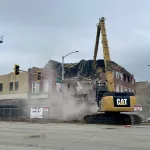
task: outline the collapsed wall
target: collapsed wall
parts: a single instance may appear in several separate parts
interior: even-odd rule
[[[89,113],[93,113],[97,112],[98,107],[96,101],[96,93],[95,89],[96,85],[96,79],[100,79],[104,81],[106,80],[104,72],[105,71],[104,60],[97,60],[96,63],[96,70],[93,70],[92,66],[93,64],[93,60],[82,60],[78,63],[69,63],[64,65],[65,74],[65,78],[64,82],[63,80],[65,92],[64,90],[65,97],[64,95],[64,101],[68,101],[67,102],[65,107],[67,108],[67,104],[69,106],[68,109],[63,109],[63,106],[62,109],[62,115],[64,112],[65,113],[63,120],[65,118],[69,118],[75,116],[78,118],[79,117]],[[61,77],[61,64],[57,63],[57,71]],[[61,87],[58,82],[57,88],[58,91],[62,91],[61,88]],[[66,111],[67,112],[68,110],[68,114],[66,113],[65,112]],[[66,114],[67,114],[68,117],[66,117]],[[71,111],[70,109],[71,107]]]
[[[63,81],[66,87],[66,89],[68,89],[72,92],[74,97],[78,98],[83,100],[85,100],[91,103],[92,102],[96,103],[95,99],[96,93],[95,89],[96,85],[96,79],[101,80],[105,82],[106,81],[105,74],[105,69],[104,60],[102,59],[100,59],[96,61],[96,69],[93,69],[93,60],[82,60],[78,63],[69,63],[64,65],[65,75],[65,80]],[[61,65],[60,67],[56,66],[58,67],[58,71],[60,74],[61,76]]]
[[[92,66],[93,64],[93,60],[82,60],[78,63],[69,63],[64,65],[65,67],[65,78],[73,78],[71,77],[86,78],[97,77],[97,76],[99,73],[99,69],[103,69],[102,70],[104,73],[104,68],[105,68],[104,64],[104,60],[100,60],[102,59],[96,61],[96,70],[93,70]]]

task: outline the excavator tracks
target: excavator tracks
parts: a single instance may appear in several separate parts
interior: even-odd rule
[[[133,115],[129,114],[113,113],[103,113],[105,114],[100,114],[88,115],[84,116],[84,122],[88,124],[103,124],[118,125],[124,125],[139,124],[142,122],[142,118],[136,114],[131,114]]]

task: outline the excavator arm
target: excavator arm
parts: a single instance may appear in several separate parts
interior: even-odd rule
[[[114,92],[114,87],[113,72],[111,65],[110,55],[109,50],[108,44],[106,31],[105,26],[105,18],[103,17],[99,19],[99,22],[97,26],[97,30],[96,39],[94,51],[93,67],[94,68],[96,68],[96,61],[98,50],[100,35],[101,32],[102,42],[103,52],[105,67],[105,72],[107,83],[107,88],[109,92]]]
[[[96,40],[95,43],[94,52],[93,65],[93,69],[96,69],[96,61],[98,50],[99,43],[100,35],[100,22],[97,26]]]

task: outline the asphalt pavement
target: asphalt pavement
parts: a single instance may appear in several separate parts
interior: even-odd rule
[[[73,124],[63,123],[50,123],[46,124],[26,123],[4,122],[0,122],[0,150],[136,150],[150,150],[150,126],[135,126],[127,128],[123,126],[119,126],[97,125]]]

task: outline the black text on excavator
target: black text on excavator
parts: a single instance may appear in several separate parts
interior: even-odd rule
[[[98,51],[99,42],[100,34],[101,32],[104,59],[105,67],[105,73],[107,84],[97,82],[96,85],[96,98],[99,109],[97,113],[89,115],[84,116],[84,121],[87,123],[97,123],[116,124],[129,124],[133,123],[135,124],[139,124],[142,122],[142,118],[138,115],[136,114],[132,114],[132,122],[131,119],[131,113],[133,110],[133,106],[136,105],[136,98],[133,92],[115,92],[114,81],[113,74],[113,70],[111,66],[111,61],[110,57],[108,44],[105,26],[105,18],[103,17],[99,19],[99,22],[97,26],[97,30],[95,46],[94,53],[93,67],[97,66],[96,65],[96,59]]]

